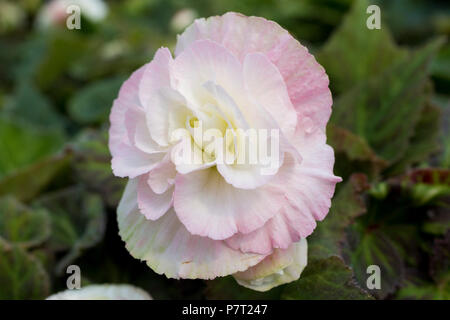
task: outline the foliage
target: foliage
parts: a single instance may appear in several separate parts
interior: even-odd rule
[[[109,17],[97,24],[87,24],[80,30],[68,30],[61,26],[39,31],[34,23],[41,1],[0,0],[0,4],[6,2],[20,13],[18,20],[7,25],[0,22],[0,299],[41,299],[65,287],[67,265],[74,264],[81,266],[82,283],[130,283],[148,290],[154,298],[266,299],[450,299],[450,179],[449,84],[450,46],[446,39],[449,34],[450,6],[446,1],[420,2],[411,0],[373,1],[381,7],[382,27],[379,31],[366,28],[368,0],[233,0],[109,1]],[[334,149],[336,157],[335,173],[345,179],[337,188],[329,214],[308,239],[308,264],[299,280],[262,293],[243,288],[230,276],[209,281],[175,280],[158,275],[129,255],[118,235],[115,211],[126,181],[112,175],[107,140],[108,114],[122,82],[138,67],[150,61],[156,49],[163,45],[173,49],[176,37],[170,21],[176,12],[184,8],[191,8],[200,16],[209,16],[231,11],[273,19],[288,30],[313,52],[328,74],[334,102],[332,116],[327,129],[328,142]],[[381,271],[381,289],[367,289],[367,266],[377,264]]]

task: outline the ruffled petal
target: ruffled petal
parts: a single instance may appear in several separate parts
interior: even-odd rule
[[[109,143],[109,147],[113,156],[123,143],[130,145],[128,134],[125,124],[125,114],[130,106],[140,107],[140,102],[138,92],[139,84],[146,66],[144,66],[135,71],[123,84],[118,94],[118,98],[114,101],[110,116]]]
[[[152,138],[149,131],[146,120],[146,114],[143,108],[132,106],[128,108],[125,114],[125,125],[127,129],[128,137],[131,144],[141,151],[147,153],[151,153],[166,152],[164,148],[158,145]]]
[[[119,284],[105,284],[103,285],[90,285],[74,290],[69,289],[49,296],[46,300],[152,300],[152,297],[145,291],[137,287],[125,284],[117,285]]]
[[[290,154],[286,155],[283,166],[279,171],[276,177],[271,183],[284,188],[286,198],[284,202],[283,209],[260,228],[250,233],[238,233],[225,241],[231,248],[253,253],[268,254],[275,248],[287,249],[290,244],[310,235],[316,227],[316,220],[323,220],[329,211],[336,184],[342,180],[333,174],[334,156],[333,149],[326,144],[326,135],[318,128],[311,127],[310,121],[302,119],[297,129],[293,143],[302,157],[302,162],[296,161]]]
[[[294,133],[297,122],[296,112],[290,100],[284,80],[278,70],[263,53],[250,53],[245,56],[243,66],[244,82],[248,93],[254,100],[257,104],[262,106],[276,121],[279,127],[288,138]]]
[[[149,173],[147,182],[155,194],[161,194],[165,192],[173,185],[175,181],[176,171],[174,164],[170,160],[169,154],[167,154],[163,160],[153,169]]]
[[[268,256],[258,264],[244,271],[233,275],[237,282],[241,285],[257,291],[267,291],[277,286],[294,281],[299,279],[301,274],[307,263],[307,243],[306,239],[301,239],[300,241],[291,245],[288,249],[282,250],[280,249],[274,250],[274,253]]]
[[[245,99],[245,91],[243,90],[242,69],[241,63],[226,49],[217,43],[207,40],[193,42],[192,46],[177,56],[172,65],[171,72],[173,87],[183,95],[191,104],[193,108],[201,110],[207,103],[215,104],[210,92],[206,89],[204,85],[210,82],[220,86],[229,96],[233,98],[236,105],[241,106],[242,99]],[[234,118],[230,110],[224,109],[221,111],[230,118]]]
[[[167,212],[172,206],[173,192],[173,188],[170,188],[161,194],[156,194],[150,187],[147,182],[148,178],[148,175],[144,175],[139,178],[138,191],[138,207],[141,212],[147,219],[152,220],[157,220]]]
[[[165,154],[157,153],[149,154],[141,151],[135,147],[122,143],[116,150],[111,162],[114,175],[121,177],[125,177],[134,178],[140,175],[147,173],[151,170],[161,161]]]
[[[323,131],[331,114],[332,96],[328,87],[329,81],[324,69],[306,49],[285,30],[276,23],[260,17],[247,17],[241,14],[230,12],[220,16],[216,16],[205,19],[198,19],[189,27],[178,38],[175,54],[177,56],[187,49],[196,41],[206,39],[219,43],[232,53],[242,62],[247,54],[257,52],[265,54],[272,63],[277,67],[285,82],[290,99],[299,116],[309,116]]]
[[[238,233],[224,241],[232,248],[247,253],[271,254],[276,249],[286,249],[293,243],[310,235],[316,226],[316,222],[312,216],[306,213],[301,211],[289,204],[288,199],[282,211],[269,220],[263,227],[247,234]]]
[[[207,170],[196,171],[186,175],[177,175],[174,196],[174,208],[180,220],[190,233],[211,238],[215,240],[222,240],[230,237],[237,232],[248,233],[260,228],[268,220],[280,211],[284,203],[283,191],[279,188],[274,188],[267,186],[248,190],[235,188],[224,180],[214,167]]]
[[[224,276],[245,270],[261,261],[264,257],[263,255],[249,254],[244,254],[239,251],[232,250],[221,241],[215,241],[208,238],[191,235],[179,221],[175,213],[172,209],[162,217],[155,221],[148,220],[138,211],[136,195],[137,182],[135,178],[128,183],[122,199],[118,207],[118,213],[119,233],[122,239],[126,243],[126,247],[133,257],[145,261],[156,273],[165,274],[168,278],[207,279],[212,279],[219,276]]]

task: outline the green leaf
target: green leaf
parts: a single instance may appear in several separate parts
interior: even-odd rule
[[[25,206],[12,197],[9,196],[0,198],[0,243],[11,243],[27,248],[39,245],[45,241],[50,236],[50,220],[47,210],[39,209],[34,210]]]
[[[391,163],[402,158],[407,149],[410,137],[414,134],[414,128],[421,115],[421,111],[427,98],[426,91],[428,82],[427,75],[427,67],[431,58],[443,42],[440,40],[436,40],[415,52],[379,76],[365,81],[339,97],[333,108],[332,122],[351,131],[365,139],[378,156]]]
[[[50,100],[37,89],[32,82],[26,80],[20,82],[15,90],[12,103],[6,107],[4,112],[12,119],[20,119],[33,126],[41,129],[44,128],[49,128],[62,129],[64,122],[62,116],[58,114]],[[58,134],[63,134],[62,132]]]
[[[433,202],[440,201],[441,198],[446,196],[450,198],[450,170],[430,168],[431,169],[416,169],[404,177],[403,183],[410,185],[413,201],[415,205],[421,205],[432,204]]]
[[[27,201],[32,199],[37,195],[61,172],[68,168],[72,158],[72,156],[68,151],[63,153],[55,155],[37,161],[30,165],[13,172],[0,179],[0,195],[11,194],[21,201]]]
[[[445,290],[448,295],[450,295],[450,229],[448,229],[445,235],[442,239],[435,239],[431,255],[430,264],[430,274],[435,283],[441,288]]]
[[[9,121],[0,117],[0,150],[2,150],[2,155],[0,158],[0,179],[4,178],[7,174],[12,174],[18,170],[57,151],[63,145],[63,137],[52,130],[35,129],[24,123]]]
[[[37,64],[33,72],[35,75],[38,86],[45,89],[50,87],[59,78],[64,74],[67,74],[70,68],[78,59],[82,58],[85,53],[90,40],[79,33],[64,29],[60,29],[58,30],[54,30],[48,34],[48,39],[46,44],[45,53],[46,53]]]
[[[438,287],[432,283],[422,281],[418,283],[407,283],[404,287],[400,289],[396,295],[396,299],[403,299],[410,300],[414,299],[421,300],[450,300],[450,289],[448,286],[442,289]]]
[[[406,51],[397,47],[393,41],[390,33],[384,23],[381,29],[375,29],[371,30],[367,28],[366,22],[369,15],[365,12],[370,3],[365,0],[357,0],[341,24],[324,46],[317,56],[318,61],[322,64],[330,78],[330,82],[334,93],[340,93],[345,91],[362,81],[366,81],[370,77],[377,75],[405,57]]]
[[[65,267],[81,255],[83,251],[95,245],[101,241],[105,233],[106,221],[106,217],[101,199],[98,195],[85,192],[81,187],[74,187],[72,188],[60,191],[45,196],[36,201],[35,206],[46,208],[50,213],[52,229],[52,233],[49,240],[48,247],[55,252],[67,252],[55,267],[56,274],[62,274]]]
[[[387,187],[387,192],[383,192],[381,197],[367,197],[367,213],[359,217],[355,221],[347,230],[347,244],[343,249],[343,255],[346,261],[353,267],[356,279],[363,285],[366,281],[368,276],[366,270],[371,265],[378,265],[381,271],[381,289],[376,289],[369,291],[378,298],[386,298],[389,294],[394,294],[399,287],[403,286],[407,279],[407,272],[409,268],[418,269],[426,251],[426,241],[422,234],[423,224],[438,206],[442,205],[442,197],[448,197],[448,181],[449,174],[435,169],[421,169],[404,176],[389,180]],[[447,183],[444,188],[442,182]]]
[[[365,175],[361,174],[354,174],[341,188],[333,199],[331,208],[326,218],[322,222],[318,222],[318,226],[311,236],[308,237],[308,260],[321,259],[327,258],[334,255],[340,255],[342,246],[346,240],[346,228],[359,216],[364,213],[366,209],[362,196],[363,192],[368,189],[367,179]]]
[[[121,77],[113,78],[99,81],[91,84],[77,92],[68,102],[68,111],[71,117],[80,124],[91,124],[100,123],[107,120],[113,101],[117,97],[120,87],[125,79]]]
[[[77,137],[73,147],[75,157],[74,166],[76,174],[79,180],[85,184],[89,189],[101,194],[106,204],[114,209],[117,206],[122,196],[126,183],[126,179],[122,179],[114,176],[111,167],[111,156],[108,147],[108,134],[106,130],[101,131],[85,130]]]
[[[359,172],[364,173],[373,178],[377,176],[382,169],[386,167],[387,162],[377,156],[364,139],[356,135],[345,129],[332,124],[327,125],[327,143],[334,148],[336,158],[334,170],[336,175],[340,176],[345,180],[354,172]]]
[[[308,264],[301,276],[300,279],[285,286],[281,299],[296,300],[302,299],[307,300],[367,300],[373,298],[360,288],[354,280],[351,268],[347,267],[343,261],[338,256],[332,256],[325,259],[316,260]]]
[[[427,159],[432,154],[439,150],[440,125],[441,113],[439,108],[428,102],[421,112],[420,117],[414,128],[412,137],[409,140],[408,147],[403,155],[392,167],[388,169],[388,175],[400,174],[407,168],[422,161]]]
[[[0,244],[0,299],[45,299],[49,294],[49,290],[50,284],[48,276],[38,259],[27,253],[21,248],[17,246],[7,246]]]

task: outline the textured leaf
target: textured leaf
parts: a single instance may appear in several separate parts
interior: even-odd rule
[[[341,176],[345,180],[354,172],[361,172],[366,174],[370,177],[376,177],[381,170],[386,167],[387,163],[376,155],[365,140],[345,129],[332,124],[327,125],[327,143],[333,147],[336,159],[334,169],[336,175]]]
[[[369,15],[365,12],[370,3],[365,0],[356,0],[351,10],[344,19],[344,20],[324,46],[317,56],[318,61],[324,66],[330,78],[330,82],[334,93],[340,93],[345,91],[362,81],[366,81],[370,77],[379,74],[389,67],[400,60],[406,55],[406,51],[397,47],[393,41],[387,27],[384,24],[381,29],[375,29],[371,30],[367,28],[366,22]]]
[[[355,276],[360,284],[364,284],[368,276],[366,272],[368,266],[373,265],[379,266],[381,271],[381,289],[376,289],[369,291],[378,298],[384,298],[393,293],[406,282],[406,272],[408,267],[418,268],[423,255],[423,247],[424,241],[421,237],[422,224],[427,220],[429,213],[435,211],[435,206],[440,204],[440,199],[449,195],[448,187],[439,183],[447,181],[446,174],[438,170],[432,169],[427,170],[421,169],[405,176],[390,180],[384,196],[374,197],[369,197],[367,203],[367,213],[356,219],[354,224],[347,231],[348,246],[344,248],[344,259],[354,268]]]
[[[410,55],[385,72],[374,78],[361,82],[360,84],[344,94],[337,100],[333,108],[332,122],[349,130],[365,139],[373,150],[383,159],[392,162],[401,158],[407,150],[409,140],[414,132],[414,127],[419,118],[426,99],[427,79],[427,67],[431,58],[442,43],[441,39],[437,40]]]
[[[6,246],[0,244],[0,299],[43,299],[49,295],[49,290],[50,284],[48,276],[38,259],[28,254],[21,248],[17,246]]]
[[[17,119],[25,121],[28,124],[41,129],[55,128],[61,130],[64,124],[64,120],[61,115],[57,112],[49,99],[41,93],[38,89],[34,87],[34,84],[27,80],[26,80],[19,83],[14,93],[13,102],[5,109],[5,113],[9,115],[12,119]]]
[[[422,111],[419,119],[415,126],[412,137],[409,140],[408,147],[403,155],[392,167],[388,169],[389,175],[399,174],[403,172],[405,168],[424,160],[439,149],[438,139],[440,135],[440,123],[441,113],[439,108],[429,103],[428,103]]]
[[[0,243],[11,243],[26,248],[38,245],[45,241],[50,236],[50,219],[47,211],[40,209],[32,210],[19,202],[14,198],[9,196],[7,197],[0,198]]]
[[[323,299],[332,300],[344,300],[348,299],[355,300],[365,300],[372,299],[371,296],[361,289],[354,280],[351,268],[347,267],[343,261],[338,256],[330,256],[332,257],[311,262],[305,269],[300,279],[285,286],[282,295],[282,299],[296,300],[300,299],[311,300],[319,300]]]
[[[89,189],[101,194],[106,204],[111,207],[115,208],[118,204],[126,184],[126,179],[122,179],[114,176],[111,167],[111,156],[108,147],[107,131],[98,132],[91,130],[85,130],[77,139],[73,146],[75,158],[74,164],[75,170],[79,180],[83,182]]]
[[[11,174],[17,170],[23,168],[28,165],[49,155],[60,149],[63,143],[63,137],[50,130],[34,129],[29,126],[22,123],[9,121],[5,119],[0,118],[0,148],[2,155],[0,158],[0,179],[4,178],[6,174]]]
[[[64,153],[51,156],[15,171],[0,179],[0,195],[13,194],[18,200],[27,201],[33,198],[48,185],[50,181],[68,166],[71,161],[72,157],[69,152],[64,152]]]
[[[430,261],[430,274],[433,279],[437,285],[441,288],[445,288],[448,295],[450,295],[450,228],[445,234],[444,238],[435,240],[434,243]]]
[[[69,101],[68,108],[69,113],[72,118],[79,123],[84,124],[100,123],[107,120],[113,101],[117,96],[118,91],[124,80],[121,76],[117,78],[103,80],[93,83],[77,92]]]
[[[80,34],[64,28],[48,33],[48,39],[46,44],[45,53],[37,63],[33,71],[35,75],[39,87],[44,88],[49,88],[62,74],[67,73],[70,68],[77,60],[81,58],[86,51],[87,46],[89,42],[88,38],[84,37]]]
[[[405,299],[410,300],[414,299],[421,300],[450,300],[450,289],[448,286],[443,288],[438,288],[435,284],[428,282],[423,282],[423,281],[417,284],[415,283],[407,283],[404,287],[400,289],[396,296],[396,299]]]
[[[56,252],[65,251],[69,251],[56,266],[55,270],[57,274],[61,274],[66,266],[79,257],[82,251],[95,245],[103,238],[105,232],[106,218],[101,198],[97,195],[84,192],[81,188],[78,187],[56,192],[41,198],[36,203],[36,207],[45,207],[50,213],[52,228],[52,233],[50,237],[48,247]]]
[[[345,230],[356,218],[365,212],[365,205],[362,196],[363,192],[368,189],[366,176],[362,174],[354,174],[346,184],[342,186],[332,202],[332,206],[329,213],[324,221],[320,222],[312,235],[308,237],[308,257],[309,261],[316,259],[323,259],[335,255],[340,255],[342,246],[346,241],[346,235]]]

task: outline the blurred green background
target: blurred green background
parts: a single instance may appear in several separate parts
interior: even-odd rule
[[[91,283],[129,283],[145,288],[154,298],[227,299],[450,299],[450,135],[449,131],[450,65],[450,3],[446,1],[392,0],[377,1],[325,0],[147,0],[105,1],[107,13],[103,19],[93,20],[82,11],[81,30],[67,30],[64,20],[50,19],[44,15],[46,2],[39,0],[0,0],[0,299],[41,299],[66,287],[66,267],[71,264],[80,265],[83,285]],[[333,114],[327,129],[328,143],[334,147],[336,155],[335,173],[345,179],[338,186],[329,215],[309,238],[309,264],[299,280],[264,293],[257,293],[241,287],[229,276],[211,281],[191,280],[171,280],[157,274],[129,255],[118,235],[115,212],[125,181],[112,175],[107,141],[108,115],[121,83],[136,69],[150,60],[159,46],[174,47],[177,35],[194,18],[222,14],[228,11],[265,17],[279,23],[312,52],[327,71],[334,99]],[[382,19],[381,30],[366,29],[368,4],[380,5]],[[381,290],[369,290],[366,285],[367,265],[381,266]]]

